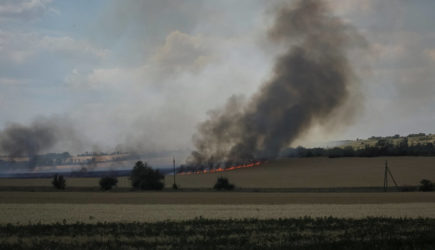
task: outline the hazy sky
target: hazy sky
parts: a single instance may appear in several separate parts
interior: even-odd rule
[[[0,0],[0,130],[12,123],[30,124],[37,116],[66,120],[79,130],[86,142],[83,149],[88,149],[98,145],[101,150],[111,150],[119,144],[137,145],[150,152],[191,149],[191,138],[199,122],[207,118],[207,111],[223,105],[232,94],[250,96],[269,77],[274,58],[280,50],[269,45],[266,36],[277,4],[286,1],[240,0],[188,0],[121,1],[91,0]],[[363,54],[356,54],[350,59],[360,80],[359,94],[362,101],[356,118],[349,126],[326,132],[318,126],[296,143],[309,145],[319,141],[361,138],[377,135],[405,134],[418,132],[435,133],[435,17],[435,1],[429,0],[410,1],[404,0],[328,0],[334,13],[355,26],[368,42],[368,50]]]

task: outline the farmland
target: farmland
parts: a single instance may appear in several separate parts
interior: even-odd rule
[[[345,158],[298,158],[282,159],[251,168],[228,172],[196,175],[177,175],[177,184],[182,188],[211,188],[216,181],[217,177],[222,176],[226,177],[239,188],[262,189],[311,188],[356,187],[379,187],[383,185],[384,165],[386,160],[394,176],[399,185],[418,185],[419,181],[424,178],[435,180],[435,157],[407,157]],[[9,187],[51,187],[51,179],[0,179],[0,188]],[[67,178],[67,187],[98,187],[98,178]],[[131,188],[128,177],[120,177],[118,184],[118,188]],[[173,176],[168,175],[165,180],[165,187],[170,188],[173,182]]]
[[[92,225],[88,224],[59,224],[45,225],[41,224],[21,225],[6,225],[0,226],[0,249],[25,249],[29,248],[44,249],[128,249],[133,248],[156,249],[294,249],[432,249],[435,243],[435,219],[396,219],[376,218],[354,219],[320,218],[301,218],[299,219],[270,219],[218,220],[198,219],[181,222],[169,221],[154,223],[100,223]]]
[[[185,221],[197,218],[218,219],[243,219],[247,218],[266,219],[297,218],[309,216],[315,218],[330,217],[359,219],[369,217],[408,218],[435,218],[435,202],[421,202],[419,203],[373,204],[256,204],[243,204],[239,205],[227,204],[55,204],[51,203],[45,204],[0,204],[1,215],[0,220],[0,225],[9,223],[16,224],[43,223],[41,224],[64,223],[69,224],[77,222],[91,224],[107,222],[125,223],[142,222],[180,221]]]
[[[262,249],[290,248],[297,249],[334,249],[342,247],[361,249],[394,249],[398,247],[414,249],[429,249],[435,244],[433,236],[435,232],[435,192],[378,192],[374,188],[382,186],[384,167],[386,159],[399,185],[417,185],[422,178],[435,180],[435,157],[382,157],[378,158],[296,158],[274,161],[256,167],[221,173],[193,175],[176,175],[176,181],[182,190],[174,191],[169,188],[174,176],[166,176],[165,182],[167,190],[161,191],[132,191],[128,177],[120,177],[117,189],[108,192],[98,191],[98,178],[67,178],[67,190],[55,191],[51,186],[51,179],[0,179],[0,248],[97,249],[162,248],[168,249],[199,248],[206,246],[213,248]],[[225,176],[238,187],[235,192],[218,192],[209,190],[219,176]],[[301,192],[296,191],[305,188],[311,191]],[[323,191],[318,193],[315,188]]]

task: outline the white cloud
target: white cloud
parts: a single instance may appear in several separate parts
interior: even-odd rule
[[[21,33],[5,32],[0,30],[0,57],[7,61],[9,61],[18,64],[24,63],[28,59],[35,53],[31,48],[31,42],[36,40],[35,34],[31,33]]]
[[[4,77],[0,77],[0,85],[14,85],[21,84],[25,81],[21,79],[20,79]]]
[[[96,68],[88,72],[79,72],[76,68],[65,79],[70,86],[77,88],[92,88],[92,89],[109,87],[116,88],[120,86],[123,87],[135,85],[149,85],[149,87],[160,87],[169,81],[173,83],[173,79],[176,75],[185,74],[197,74],[213,61],[212,50],[206,43],[204,39],[198,36],[192,36],[175,30],[168,35],[164,44],[156,50],[153,56],[143,65],[128,67]],[[69,43],[60,43],[66,45]],[[76,47],[72,46],[64,46],[67,47]],[[103,56],[105,54],[100,52]]]
[[[167,73],[171,72],[175,73],[185,71],[198,72],[212,60],[209,49],[205,43],[204,38],[197,36],[193,36],[177,31],[173,31],[166,37],[165,44],[159,48],[153,57],[151,63],[162,69]]]
[[[426,51],[425,49],[425,53],[430,59],[431,60],[433,61],[431,62],[435,62],[435,49],[427,49]]]
[[[5,0],[0,4],[0,21],[6,19],[26,19],[24,20],[35,18],[40,16],[46,12],[50,11],[57,13],[59,12],[53,8],[49,6],[52,1],[53,0]]]
[[[126,88],[140,82],[144,81],[145,77],[146,70],[142,67],[132,68],[120,68],[117,67],[113,68],[98,68],[94,69],[90,72],[81,72],[77,69],[73,69],[71,73],[65,78],[65,82],[71,87],[78,89],[105,89],[109,88],[113,90],[118,89]]]
[[[342,0],[327,0],[328,5],[337,13],[340,14],[347,14],[353,12],[368,12],[372,10],[373,10],[374,4],[372,0]]]
[[[76,40],[70,37],[66,36],[57,37],[49,36],[45,36],[40,39],[38,43],[38,47],[42,49],[48,51],[59,52],[67,52],[77,54],[87,55],[91,55],[97,57],[102,58],[108,55],[108,50],[97,48],[93,46],[87,42],[82,40]]]
[[[97,58],[101,59],[105,57],[109,54],[109,51],[104,49],[98,48],[86,41],[82,40],[77,40],[71,37],[65,36],[44,36],[38,33],[10,32],[0,30],[0,58],[1,58],[7,63],[23,64],[29,61],[35,56],[48,52],[55,53],[61,53],[64,57],[66,54],[66,59],[79,57],[82,58]]]

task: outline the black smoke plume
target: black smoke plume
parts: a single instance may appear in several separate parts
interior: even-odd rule
[[[29,161],[28,167],[31,168],[35,167],[38,155],[57,146],[70,148],[79,147],[79,142],[75,131],[67,120],[61,117],[55,116],[50,118],[40,117],[38,118],[29,125],[11,124],[1,131],[0,132],[0,153],[4,155],[4,154],[12,160],[17,157],[28,157]]]
[[[351,89],[355,82],[355,78],[347,58],[349,49],[363,45],[365,40],[357,33],[355,29],[332,14],[324,2],[319,0],[300,0],[290,6],[283,6],[277,10],[274,24],[269,31],[269,37],[271,41],[286,48],[285,52],[276,59],[271,78],[259,90],[252,98],[245,103],[236,96],[231,97],[224,108],[210,112],[210,119],[199,125],[199,131],[194,135],[193,139],[196,149],[188,159],[188,163],[196,165],[208,165],[219,162],[243,161],[261,158],[275,158],[282,149],[286,147],[315,123],[321,123],[333,118],[334,111],[341,107],[348,99]]]

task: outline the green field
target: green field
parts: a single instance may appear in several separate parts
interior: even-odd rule
[[[133,248],[152,249],[433,249],[435,245],[435,219],[391,219],[383,218],[349,219],[323,218],[314,219],[310,218],[296,219],[260,220],[256,219],[234,220],[216,220],[198,219],[180,222],[171,221],[152,223],[101,223],[92,225],[88,224],[59,224],[44,225],[40,224],[26,225],[0,225],[0,249],[129,249]]]

